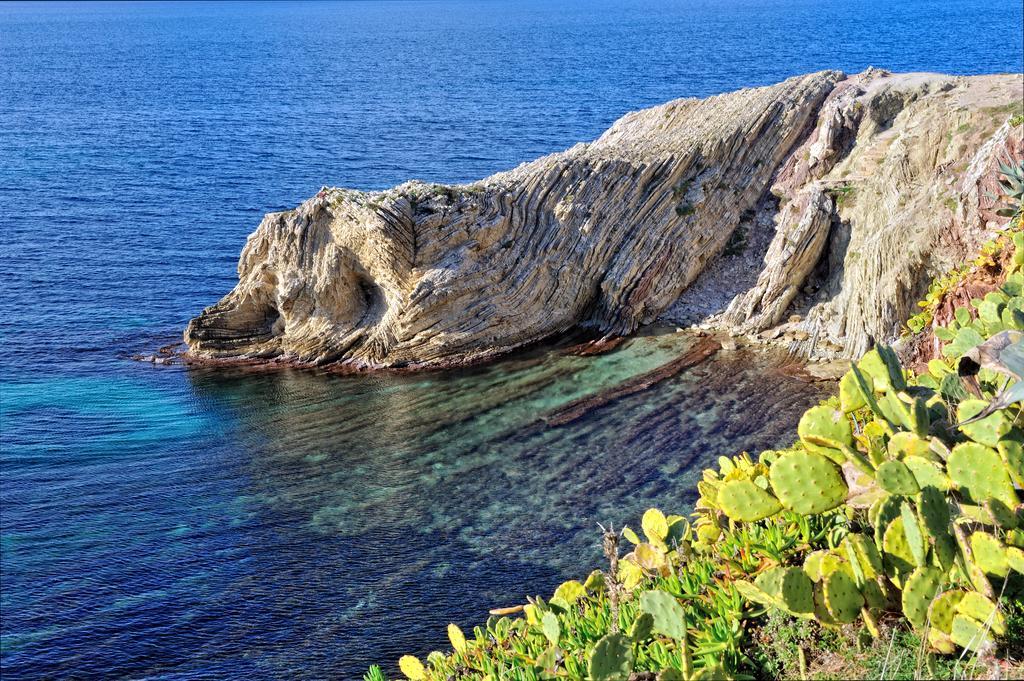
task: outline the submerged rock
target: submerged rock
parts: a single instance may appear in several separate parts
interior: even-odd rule
[[[682,325],[697,323],[741,333],[762,332],[799,313],[801,334],[788,334],[806,355],[857,354],[869,340],[891,337],[930,277],[965,256],[987,236],[993,217],[984,192],[993,182],[994,161],[1009,149],[1021,150],[1021,129],[1006,122],[1021,98],[1019,75],[958,78],[927,74],[892,75],[874,70],[848,78],[833,70],[701,100],[684,99],[624,116],[599,138],[468,185],[448,186],[410,182],[380,193],[326,188],[292,211],[268,214],[242,250],[235,290],[191,321],[184,333],[191,357],[205,359],[272,359],[315,364],[338,362],[359,366],[445,365],[481,360],[575,328],[591,328],[597,336],[621,336],[661,317]]]

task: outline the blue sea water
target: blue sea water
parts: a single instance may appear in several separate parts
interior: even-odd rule
[[[444,183],[471,180],[594,137],[624,112],[683,96],[702,96],[824,68],[925,70],[964,74],[1024,70],[1020,1],[665,0],[657,2],[497,2],[0,4],[0,670],[5,678],[356,678],[368,664],[443,647],[447,621],[469,628],[492,607],[512,604],[590,569],[598,559],[596,523],[634,521],[647,505],[684,508],[699,464],[720,453],[780,445],[800,412],[828,389],[787,379],[767,358],[736,352],[554,429],[542,421],[552,410],[673,359],[687,344],[673,334],[650,333],[603,357],[580,358],[543,348],[488,367],[439,374],[338,377],[298,371],[250,372],[155,366],[127,359],[178,339],[186,320],[231,288],[239,249],[264,212],[292,207],[325,184],[374,189],[414,178]]]

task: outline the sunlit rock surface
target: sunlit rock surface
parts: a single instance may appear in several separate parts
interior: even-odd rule
[[[265,359],[317,364],[343,363],[359,367],[449,365],[481,360],[582,326],[600,335],[625,335],[660,317],[750,333],[771,329],[800,313],[783,331],[808,355],[854,355],[874,339],[891,337],[930,277],[966,256],[997,224],[985,191],[994,188],[995,161],[1021,146],[1021,130],[1006,123],[1021,101],[1021,75],[958,77],[871,71],[851,77],[828,71],[702,100],[686,99],[626,115],[598,139],[468,185],[444,186],[412,182],[374,193],[326,188],[292,211],[268,214],[242,251],[236,288],[189,323],[184,335],[191,356],[202,359]]]

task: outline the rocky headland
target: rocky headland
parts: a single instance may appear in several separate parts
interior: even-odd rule
[[[198,360],[267,361],[358,367],[439,366],[478,361],[581,328],[610,339],[657,320],[786,342],[807,358],[857,357],[875,341],[892,341],[933,277],[966,259],[1005,221],[994,213],[997,162],[1024,154],[1023,126],[1010,121],[1022,111],[1022,74],[964,77],[931,74],[892,74],[874,69],[852,76],[831,70],[705,99],[683,99],[625,115],[598,139],[466,185],[430,185],[413,181],[379,193],[327,188],[291,211],[268,214],[242,250],[235,289],[190,322],[184,334],[189,356]]]

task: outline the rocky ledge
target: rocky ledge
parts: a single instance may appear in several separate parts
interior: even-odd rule
[[[325,188],[292,211],[267,214],[242,251],[236,288],[189,323],[184,336],[192,359],[277,361],[362,367],[450,365],[486,359],[526,344],[581,328],[603,337],[621,336],[659,318],[732,332],[789,339],[806,357],[857,356],[874,340],[891,340],[932,277],[965,259],[1003,222],[993,212],[997,161],[1022,156],[1024,126],[1010,124],[1022,107],[1022,75],[963,77],[869,71],[851,77],[831,70],[701,100],[683,99],[624,116],[598,139],[467,185],[449,186],[409,182],[381,193]]]

